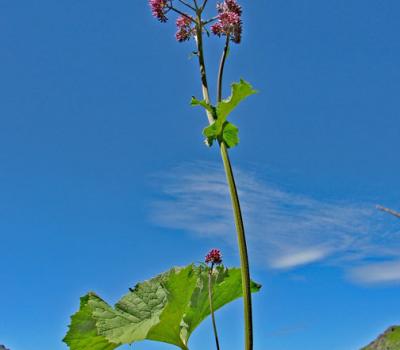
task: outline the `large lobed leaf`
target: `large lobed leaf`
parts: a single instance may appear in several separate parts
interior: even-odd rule
[[[113,350],[120,344],[111,343],[103,336],[99,335],[96,325],[96,321],[93,315],[95,308],[96,304],[108,305],[93,293],[90,293],[81,298],[80,307],[79,311],[71,317],[71,324],[67,334],[63,341],[69,345],[70,349],[105,350]]]
[[[92,292],[81,299],[80,310],[72,316],[70,328],[64,340],[69,346],[71,350],[112,350],[123,344],[129,344],[145,339],[164,342],[175,345],[182,349],[187,350],[187,346],[190,336],[195,329],[210,313],[208,299],[208,272],[205,267],[190,265],[184,268],[174,268],[150,280],[139,284],[120,300],[113,308]],[[229,269],[220,267],[214,270],[213,281],[214,306],[216,310],[228,303],[242,296],[241,274],[239,269]],[[257,292],[262,286],[252,282],[252,291]]]

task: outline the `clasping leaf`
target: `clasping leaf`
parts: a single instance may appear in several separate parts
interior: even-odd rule
[[[239,132],[238,128],[227,120],[228,117],[241,101],[258,92],[248,83],[241,78],[240,82],[232,84],[231,95],[230,97],[218,103],[216,107],[215,107],[203,100],[198,100],[193,97],[191,101],[191,106],[201,106],[214,116],[215,122],[203,129],[203,134],[206,138],[206,144],[211,147],[214,141],[225,142],[228,147],[235,147],[239,142],[238,132]]]

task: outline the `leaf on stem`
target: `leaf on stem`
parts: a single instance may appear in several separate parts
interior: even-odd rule
[[[215,107],[208,103],[204,100],[199,100],[197,99],[193,96],[191,100],[191,106],[201,106],[214,115],[215,113]]]
[[[68,333],[64,340],[69,346],[71,350],[112,350],[123,344],[130,344],[145,339],[164,342],[175,345],[183,350],[187,350],[188,340],[195,329],[210,313],[208,301],[208,270],[202,266],[190,265],[184,268],[174,268],[150,280],[139,284],[116,304],[114,308],[110,306],[92,292],[81,299],[81,308],[72,318],[72,322]],[[221,266],[215,269],[213,290],[215,310],[242,296],[241,276],[240,269],[228,269]],[[262,287],[252,281],[252,291],[257,292]]]
[[[238,132],[239,132],[238,128],[233,124],[227,121],[227,118],[238,105],[242,101],[253,94],[257,93],[249,83],[241,79],[240,82],[232,84],[231,95],[230,97],[218,103],[216,107],[215,107],[203,100],[198,100],[193,97],[191,103],[192,106],[201,106],[214,115],[216,120],[210,125],[203,130],[203,134],[206,138],[206,144],[212,146],[213,142],[217,140],[220,142],[225,142],[229,148],[236,146],[239,142]]]
[[[238,136],[239,130],[234,124],[227,122],[226,122],[224,127],[223,130],[223,139],[229,148],[235,147],[239,142],[239,138]]]
[[[226,120],[230,113],[237,107],[239,103],[246,99],[248,97],[258,92],[254,89],[251,84],[241,79],[239,83],[233,83],[231,89],[231,96],[228,98],[218,103],[216,110],[218,118]]]
[[[233,124],[229,122],[225,121],[222,125],[218,118],[214,123],[210,125],[203,130],[203,134],[206,138],[207,145],[211,146],[215,140],[224,141],[229,148],[236,146],[239,142],[239,136],[238,138],[239,129]]]

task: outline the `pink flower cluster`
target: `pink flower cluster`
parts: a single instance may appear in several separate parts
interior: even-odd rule
[[[241,6],[238,4],[236,0],[225,0],[217,5],[218,15],[218,22],[211,27],[211,31],[216,35],[221,36],[221,35],[230,36],[232,41],[236,43],[240,43],[242,34],[242,19],[241,21],[242,10]]]
[[[213,265],[218,265],[222,263],[222,255],[219,249],[213,249],[206,255],[205,260],[206,264],[210,263]]]
[[[178,30],[176,34],[176,37],[177,41],[182,42],[189,40],[194,34],[194,29],[191,25],[192,21],[189,15],[184,16],[184,14],[177,19],[176,23]]]
[[[164,23],[167,22],[168,18],[166,17],[165,10],[167,9],[168,5],[168,4],[167,0],[149,0],[149,4],[152,12],[152,15],[158,19],[159,21]]]

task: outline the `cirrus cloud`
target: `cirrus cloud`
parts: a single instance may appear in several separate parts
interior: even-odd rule
[[[306,195],[294,193],[276,186],[269,182],[260,179],[255,173],[238,169],[237,180],[250,248],[256,263],[267,268],[282,270],[315,263],[333,264],[342,266],[353,281],[360,283],[400,282],[400,250],[400,222],[391,219],[376,210],[374,204],[347,200],[336,202],[318,200]],[[163,227],[180,230],[205,238],[216,237],[234,245],[232,211],[224,173],[222,167],[213,163],[195,162],[174,168],[168,177],[158,181],[162,197],[153,201],[151,208],[151,217],[154,223]],[[381,264],[370,264],[371,259],[381,260]]]

